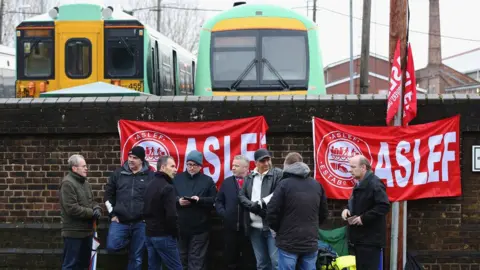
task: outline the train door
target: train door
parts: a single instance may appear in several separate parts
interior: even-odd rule
[[[59,76],[59,89],[92,83],[99,81],[103,74],[99,74],[103,69],[104,65],[102,60],[104,55],[98,55],[103,53],[103,39],[102,37],[103,29],[101,21],[90,22],[68,21],[63,22],[56,22],[57,34],[59,57],[57,57],[57,64]]]

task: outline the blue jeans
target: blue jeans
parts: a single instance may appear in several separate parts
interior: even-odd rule
[[[316,263],[318,251],[310,253],[290,253],[283,250],[279,248],[279,270],[297,270],[296,266],[298,265],[300,270],[316,270]]]
[[[123,223],[111,222],[108,233],[107,242],[107,247],[106,247],[109,252],[116,252],[126,247],[130,243],[128,270],[142,270],[142,264],[143,254],[145,247],[145,223],[142,221],[134,223]]]
[[[150,237],[146,236],[146,245],[148,252],[148,270],[160,270],[162,263],[170,270],[182,270],[182,266],[176,240],[172,236],[158,237]]]
[[[250,236],[257,264],[257,270],[278,270],[278,249],[275,244],[275,240],[272,236],[271,232],[251,227]]]
[[[89,267],[91,251],[92,249],[92,236],[82,238],[76,238],[64,237],[64,246],[63,257],[62,270],[76,270],[85,269]]]

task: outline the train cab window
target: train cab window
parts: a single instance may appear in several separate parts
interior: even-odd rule
[[[271,70],[272,65],[275,71],[279,73],[284,80],[307,80],[307,42],[305,36],[301,35],[293,35],[291,36],[266,36],[262,37],[262,57],[270,62],[263,65],[263,80],[271,81],[279,79]],[[284,53],[288,50],[288,54]]]
[[[80,39],[77,38],[73,39],[69,39],[66,43],[66,48],[65,52],[66,54],[65,59],[65,63],[66,73],[69,78],[80,79],[86,78],[90,76],[91,72],[92,60],[91,54],[92,48],[91,42],[87,39]]]
[[[136,66],[135,55],[133,52],[137,51],[134,45],[125,46],[121,43],[120,46],[111,45],[108,54],[109,72],[111,76],[132,76],[136,75]]]
[[[48,77],[52,75],[53,63],[52,54],[53,56],[53,44],[50,42],[45,42],[37,40],[35,41],[26,41],[23,43],[24,61],[24,75],[27,77]]]

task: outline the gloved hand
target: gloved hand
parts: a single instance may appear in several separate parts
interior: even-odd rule
[[[258,202],[254,202],[256,203],[250,208],[250,212],[255,213],[253,214],[259,215],[259,214],[261,211],[262,210],[260,204]]]
[[[93,211],[93,219],[98,220],[100,217],[102,213],[101,214],[101,209],[99,208],[94,208]]]

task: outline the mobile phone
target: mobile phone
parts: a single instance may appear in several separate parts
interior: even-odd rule
[[[186,200],[187,200],[193,203],[198,202],[196,200],[190,197],[186,196],[184,196],[183,199]]]

